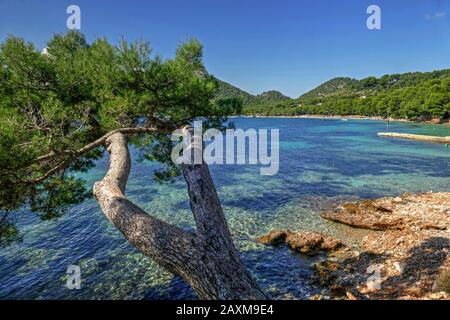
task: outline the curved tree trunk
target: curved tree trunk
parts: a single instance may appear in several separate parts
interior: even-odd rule
[[[123,233],[130,243],[167,270],[183,278],[197,293],[201,299],[265,299],[265,296],[241,261],[235,248],[226,222],[215,187],[206,164],[182,165],[183,175],[187,183],[191,207],[196,225],[197,233],[193,234],[153,217],[134,204],[125,197],[125,189],[131,166],[131,162],[126,137],[121,133],[116,133],[106,139],[106,145],[110,155],[110,168],[104,179],[94,185],[94,195],[108,219]]]

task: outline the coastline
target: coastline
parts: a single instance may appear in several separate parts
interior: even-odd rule
[[[313,272],[310,282],[322,288],[322,293],[310,298],[314,300],[344,299],[349,300],[383,299],[414,300],[421,299],[450,300],[450,215],[450,192],[426,192],[416,194],[406,193],[398,196],[341,203],[332,210],[322,212],[321,217],[334,223],[347,225],[353,228],[368,231],[356,248],[342,240],[325,234],[309,231],[273,230],[268,234],[257,239],[259,243],[275,246],[286,245],[298,254],[321,257],[320,261],[311,265]],[[376,278],[374,272],[378,272]]]
[[[430,191],[416,194],[406,193],[400,195],[352,202],[336,203],[335,209],[320,213],[322,218],[334,223],[348,226],[352,228],[367,231],[357,246],[345,240],[312,230],[308,231],[275,230],[257,239],[260,244],[276,246],[285,245],[291,250],[305,256],[321,256],[319,263],[314,263],[309,267],[314,271],[309,282],[322,288],[321,294],[311,296],[312,300],[344,299],[349,300],[383,300],[387,299],[402,300],[450,300],[450,192],[436,192]],[[364,120],[417,123],[435,125],[443,125],[448,128],[450,121],[443,123],[437,119],[429,121],[414,121],[406,119],[387,119],[379,117],[306,115],[298,116],[264,116],[258,115],[252,117],[265,118],[286,118],[348,120]],[[398,133],[377,133],[381,136],[416,140],[428,142],[443,143],[448,146],[450,137],[433,136]]]
[[[287,116],[282,116],[250,115],[240,115],[237,117],[254,118],[277,118],[282,119],[284,118],[289,119],[289,118],[296,119],[312,119],[335,120],[368,120],[379,121],[400,122],[419,123],[426,124],[441,125],[450,126],[450,120],[447,122],[443,122],[437,119],[434,119],[426,121],[420,121],[401,118],[400,119],[394,118],[385,118],[377,116],[366,116],[350,115],[346,116],[338,115],[328,116],[330,115],[309,115]]]

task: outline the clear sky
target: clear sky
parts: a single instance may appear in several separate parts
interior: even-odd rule
[[[71,3],[81,7],[81,30],[90,41],[99,36],[105,36],[114,43],[123,36],[129,40],[142,39],[149,40],[156,52],[168,57],[172,55],[177,44],[192,37],[199,39],[204,45],[204,60],[209,71],[217,77],[252,93],[275,89],[294,98],[323,82],[337,76],[347,76],[359,78],[375,75],[450,68],[450,0],[232,0],[108,0],[83,1],[77,0],[0,0],[0,41],[10,34],[33,41],[40,50],[52,34],[66,31],[66,9]],[[366,26],[367,15],[366,10],[371,3],[381,7],[382,30],[369,30]]]

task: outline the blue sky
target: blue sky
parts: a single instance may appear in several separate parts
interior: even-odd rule
[[[290,96],[295,97],[336,76],[348,76],[358,78],[413,71],[429,71],[437,69],[450,68],[450,0],[249,0],[143,0],[115,1],[97,0],[93,1],[35,0],[0,0],[0,41],[10,34],[22,37],[35,43],[41,50],[52,34],[66,31],[67,5],[76,4],[81,7],[81,29],[90,41],[99,36],[105,36],[114,43],[123,36],[129,40],[142,39],[149,40],[156,52],[168,57],[172,55],[177,44],[192,37],[199,39],[204,45],[204,60],[209,71],[217,77],[252,93],[275,89]],[[372,4],[380,5],[382,14],[382,30],[368,30],[366,26],[367,7]]]

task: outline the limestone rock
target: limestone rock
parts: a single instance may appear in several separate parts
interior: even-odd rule
[[[385,198],[355,202],[345,203],[341,205],[334,210],[325,212],[321,214],[322,218],[349,225],[354,227],[379,231],[412,229],[419,230],[427,230],[431,229],[440,230],[447,230],[450,226],[450,216],[447,211],[450,204],[450,193],[443,192],[439,193],[430,193],[414,194],[407,193],[399,197],[391,198]]]
[[[265,235],[257,239],[258,242],[262,244],[269,245],[278,245],[284,243],[287,235],[286,231],[274,230],[273,230],[266,235]]]
[[[338,250],[344,246],[341,240],[316,232],[294,232],[287,230],[288,231],[273,230],[268,234],[261,237],[257,240],[259,243],[273,245],[277,245],[285,243],[292,249],[306,255],[313,256],[317,255],[321,251],[329,252]]]
[[[332,271],[324,268],[325,262],[317,269],[321,272],[315,272],[316,277],[321,274],[321,284],[325,284],[328,289],[329,294],[339,294],[338,298],[352,299],[347,295],[341,294],[345,290],[358,293],[370,299],[448,299],[448,293],[450,285],[450,216],[448,210],[450,203],[450,193],[443,192],[437,193],[428,192],[419,194],[405,194],[399,197],[360,201],[342,204],[334,210],[322,213],[324,218],[359,228],[370,229],[376,231],[367,231],[360,244],[360,253],[342,258],[339,269]],[[371,281],[374,274],[368,272],[369,268],[376,264],[382,266],[379,271],[379,286],[375,286]]]

